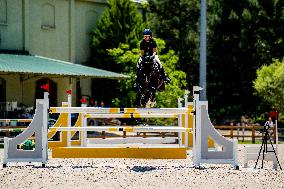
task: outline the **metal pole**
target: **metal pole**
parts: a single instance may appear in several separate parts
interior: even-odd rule
[[[200,93],[200,99],[201,101],[205,101],[207,100],[206,93],[206,84],[207,86],[206,77],[207,72],[206,69],[206,30],[206,0],[201,0],[201,17],[200,36],[200,71],[199,86],[203,88],[202,92],[201,90]]]

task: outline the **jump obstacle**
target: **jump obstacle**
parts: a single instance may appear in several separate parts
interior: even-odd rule
[[[14,138],[4,138],[4,154],[3,167],[6,167],[8,162],[42,162],[42,166],[46,165],[48,158],[48,147],[52,152],[52,158],[135,158],[158,159],[185,159],[187,156],[187,151],[192,144],[193,163],[195,167],[200,167],[203,163],[226,164],[230,164],[238,170],[239,166],[237,159],[237,140],[225,139],[213,126],[208,115],[208,101],[199,101],[199,91],[203,89],[195,86],[193,89],[193,103],[189,102],[185,98],[185,107],[183,107],[179,98],[179,108],[105,108],[83,107],[71,107],[69,102],[62,105],[66,107],[49,107],[48,98],[48,93],[45,93],[44,98],[36,101],[36,109],[34,117],[28,128],[22,133]],[[87,141],[87,131],[133,132],[178,132],[178,144],[175,146],[165,145],[156,146],[152,145],[146,146],[121,145],[113,147],[111,146],[90,146]],[[87,126],[87,118],[145,118],[143,117],[152,118],[178,118],[178,126]],[[34,134],[35,136],[36,145],[34,150],[25,150],[17,149],[17,145],[23,142]],[[51,113],[61,113],[54,126],[48,129],[47,124],[49,115],[48,110]],[[73,127],[71,127],[71,113],[79,113],[77,121]],[[47,141],[59,131],[61,131],[61,141]],[[218,145],[222,146],[221,150],[211,149],[209,139]],[[76,132],[79,132],[79,140],[75,141],[71,140]]]

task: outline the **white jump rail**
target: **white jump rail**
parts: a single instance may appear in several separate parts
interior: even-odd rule
[[[187,120],[187,114],[191,113],[192,109],[187,108],[183,107],[175,108],[112,108],[90,107],[50,107],[50,113],[66,113],[70,115],[72,113],[81,113],[82,119],[82,127],[78,129],[72,130],[67,127],[60,127],[61,129],[56,131],[67,131],[67,146],[70,147],[71,145],[71,131],[78,131],[82,132],[81,146],[87,147],[87,132],[89,127],[87,125],[87,119],[92,118],[150,118],[176,118],[181,119],[180,115],[185,115]],[[178,141],[179,146],[182,146],[181,134],[184,127],[188,127],[187,125],[183,127],[178,120],[179,126],[176,127],[178,131],[171,131],[174,132],[178,132],[180,137]],[[185,132],[185,138],[188,139],[188,132]],[[188,149],[188,142],[183,145]],[[162,132],[164,131],[154,131],[157,132]],[[170,132],[169,130],[164,132]],[[136,131],[139,132],[144,132],[142,131]],[[149,129],[146,131],[149,132]],[[188,122],[184,123],[187,124]]]
[[[158,113],[153,114],[149,114],[131,113],[124,113],[120,114],[86,114],[85,117],[88,118],[178,118],[178,115],[180,114],[156,114]]]
[[[108,118],[179,118],[178,115],[182,115],[191,111],[187,108],[181,108],[178,112],[177,109],[179,108],[170,108],[158,109],[158,108],[151,110],[152,109],[134,108],[124,108],[123,111],[128,113],[121,113],[122,111],[120,113],[114,114],[89,114],[83,113],[82,116],[82,123],[83,127],[79,130],[82,131],[82,141],[81,146],[86,147],[87,145],[87,131],[90,131],[90,129],[93,128],[95,132],[96,129],[103,129],[100,131],[115,131],[138,132],[176,132],[180,133],[185,132],[186,137],[190,131],[189,129],[181,126],[174,126],[176,127],[170,126],[147,126],[121,127],[121,126],[116,128],[108,126],[103,128],[102,126],[97,127],[93,127],[87,126],[87,119],[93,117],[99,118],[103,118],[107,116],[108,115],[112,115]],[[178,144],[179,146],[183,146],[180,139]],[[71,145],[71,141],[67,141],[67,145]],[[188,144],[186,143],[185,142],[184,147],[188,148]],[[70,136],[66,138],[70,139],[72,137]],[[71,131],[67,128],[66,127],[67,131]],[[68,132],[68,134],[70,133],[72,132]],[[161,112],[163,113],[158,113]],[[63,128],[62,131],[64,130]]]
[[[191,132],[191,129],[189,128],[180,128],[177,126],[90,126],[86,127],[62,127],[50,128],[51,131],[94,131],[112,131],[116,132],[119,131],[124,132],[122,131],[133,132]]]
[[[124,109],[118,108],[110,108],[90,107],[50,107],[50,113],[86,113],[93,114],[91,113],[108,114],[114,114],[127,113],[131,113],[136,114],[134,113],[141,114],[175,114],[173,115],[179,114],[183,114],[190,113],[190,110],[187,108],[122,108]]]
[[[90,126],[86,127],[62,127],[52,128],[49,130],[54,131],[83,131],[83,136],[81,145],[82,147],[86,147],[87,145],[87,136],[86,138],[87,133],[85,132],[90,131],[96,131],[100,132],[104,131],[113,132],[124,132],[122,131],[131,132],[147,132],[149,133],[154,132],[152,133],[159,132],[176,132],[180,133],[185,132],[191,132],[191,129],[189,128],[183,128],[175,126],[128,126],[102,126]],[[70,140],[69,142],[68,140],[68,144],[71,144]],[[67,138],[72,138],[70,137],[69,137]]]
[[[193,163],[195,167],[199,168],[202,163],[215,163],[232,164],[237,170],[239,166],[237,159],[237,141],[224,138],[213,126],[209,118],[208,111],[208,101],[199,101],[199,91],[203,89],[195,86],[193,89],[193,94],[194,98],[193,105],[194,114],[193,119]],[[181,108],[179,103],[179,108],[153,108],[149,109],[145,108],[103,108],[81,107],[50,107],[50,113],[81,113],[83,117],[82,122],[82,127],[61,127],[51,128],[52,130],[61,131],[67,131],[71,134],[71,131],[82,131],[83,135],[83,143],[85,143],[87,131],[117,131],[150,132],[184,132],[187,134],[192,131],[188,128],[181,126],[181,119],[177,122],[180,124],[176,127],[154,126],[132,127],[114,126],[107,127],[87,126],[87,113],[90,116],[99,116],[97,114],[108,114],[122,116],[138,116],[138,114],[145,115],[155,114],[155,117],[163,116],[167,117],[176,116],[179,118],[184,115],[186,116],[184,126],[188,126],[189,121],[188,116],[192,111],[190,108]],[[27,130],[13,139],[5,139],[3,166],[12,161],[40,161],[45,165],[47,158],[47,129],[48,115],[47,111],[48,103],[45,99],[37,109],[35,117]],[[40,143],[36,144],[37,153],[21,152],[15,149],[15,145],[29,137],[29,136],[35,132],[36,132],[36,141]],[[212,151],[208,149],[208,139],[209,137],[222,147],[223,151]],[[185,98],[185,107],[188,107],[189,103]],[[185,140],[186,142],[189,136],[185,136]],[[70,120],[68,120],[68,125],[70,124]]]

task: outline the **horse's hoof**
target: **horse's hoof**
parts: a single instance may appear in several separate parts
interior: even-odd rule
[[[155,101],[151,103],[151,108],[152,108],[156,106],[156,101]]]
[[[145,108],[146,107],[147,108],[151,108],[151,101],[149,100],[146,104]]]
[[[153,102],[149,100],[146,104],[146,108],[152,108],[156,105],[156,101],[153,101]]]

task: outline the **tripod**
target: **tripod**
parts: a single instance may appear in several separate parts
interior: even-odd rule
[[[258,157],[254,168],[256,168],[261,153],[262,151],[262,164],[261,168],[263,168],[264,154],[268,152],[275,152],[274,153],[277,160],[277,162],[281,170],[282,170],[282,168],[280,164],[274,147],[271,140],[269,132],[270,125],[269,122],[266,122],[264,126],[264,132],[263,130],[264,135],[262,139],[262,143],[261,147],[259,151]],[[272,150],[270,151],[268,151],[267,144],[268,146],[268,139],[272,147]]]

